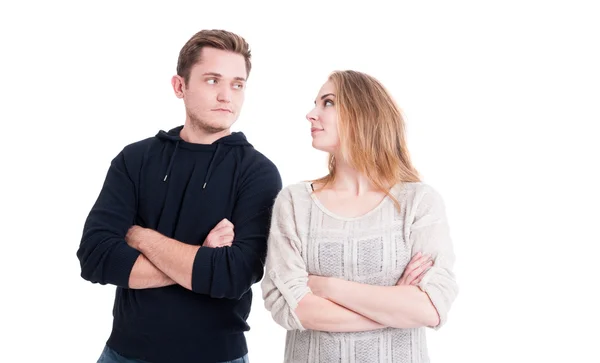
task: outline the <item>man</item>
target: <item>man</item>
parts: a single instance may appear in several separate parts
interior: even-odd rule
[[[249,328],[246,322],[252,302],[251,286],[262,278],[271,208],[283,182],[274,164],[250,145],[243,134],[229,131],[242,109],[246,82],[251,68],[249,45],[241,36],[222,30],[203,30],[193,36],[180,51],[176,74],[171,81],[177,97],[183,99],[186,110],[185,124],[167,132],[161,131],[155,136],[126,146],[111,163],[102,190],[86,221],[78,253],[83,278],[94,283],[116,285],[113,328],[99,362],[248,362],[245,333]]]

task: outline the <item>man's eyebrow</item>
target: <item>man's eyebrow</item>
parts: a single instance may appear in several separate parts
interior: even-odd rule
[[[219,73],[213,72],[207,72],[202,75],[204,76],[213,76],[219,78],[223,78],[223,75]],[[234,80],[239,81],[246,81],[246,78],[242,77],[234,77]]]

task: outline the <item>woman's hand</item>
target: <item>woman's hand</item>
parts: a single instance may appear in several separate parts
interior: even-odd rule
[[[397,285],[418,285],[422,278],[425,272],[433,265],[433,261],[431,260],[429,255],[423,255],[419,252],[414,255],[408,265],[407,265],[403,274],[396,284]]]

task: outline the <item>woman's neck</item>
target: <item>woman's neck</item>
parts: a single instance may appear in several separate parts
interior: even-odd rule
[[[328,188],[340,192],[348,193],[354,195],[359,196],[369,192],[377,191],[377,189],[373,183],[364,175],[359,172],[349,164],[336,158],[336,172],[334,180],[329,184]]]

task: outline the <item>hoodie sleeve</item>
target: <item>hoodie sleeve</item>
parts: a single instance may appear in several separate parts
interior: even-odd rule
[[[81,241],[77,254],[81,268],[81,275],[84,279],[95,283],[116,285],[122,287],[128,287],[129,277],[134,264],[138,257],[140,252],[128,246],[124,238],[128,230],[133,224],[136,212],[136,195],[134,183],[129,176],[124,148],[112,161],[108,171],[101,191],[86,220]]]
[[[281,177],[275,165],[268,161],[257,167],[251,166],[252,171],[241,183],[231,221],[234,225],[235,237],[231,247],[221,248],[213,248],[201,247],[195,257],[192,274],[192,290],[216,298],[240,299],[251,287],[255,283],[261,280],[263,276],[271,214],[275,199],[282,187]]]

